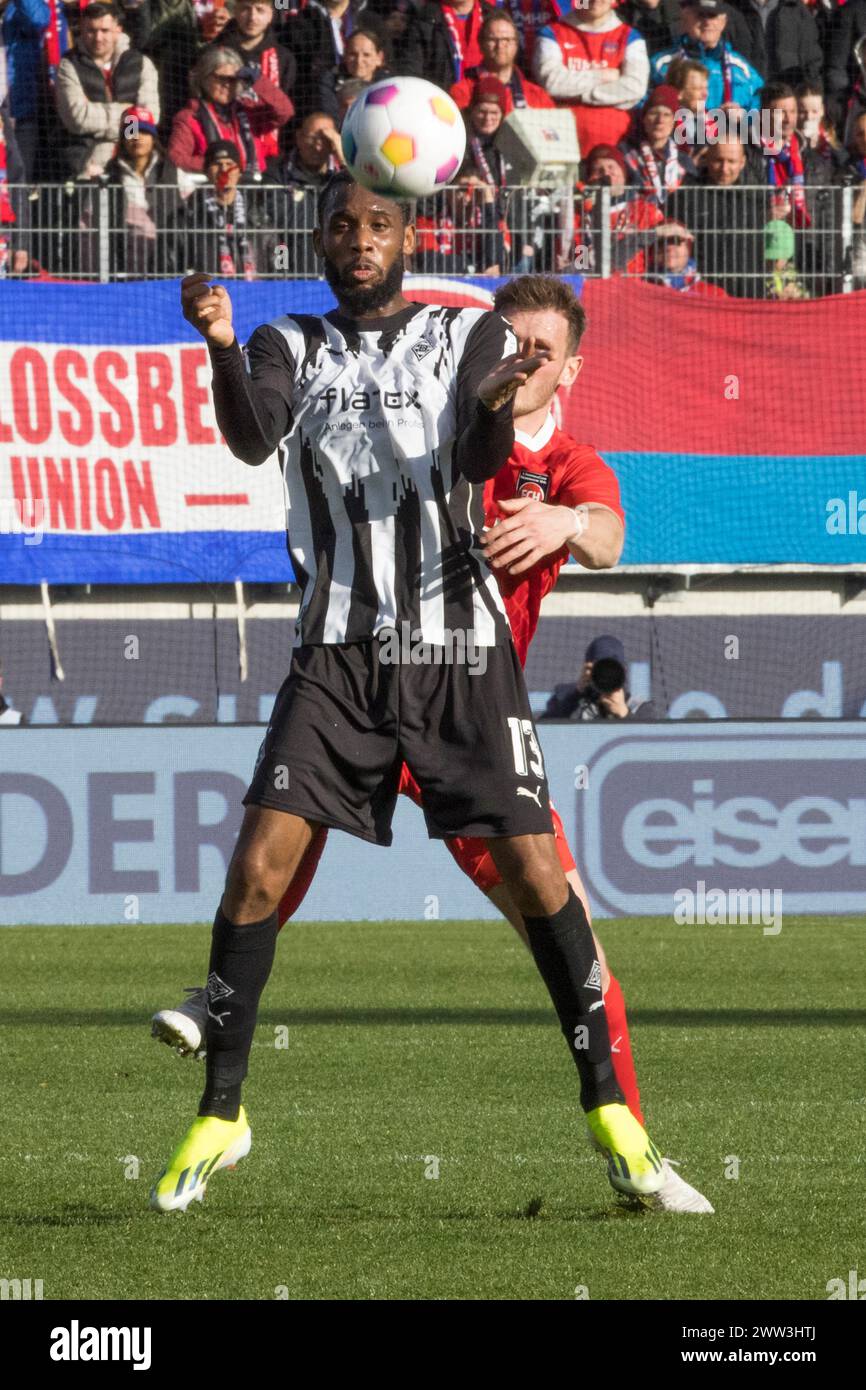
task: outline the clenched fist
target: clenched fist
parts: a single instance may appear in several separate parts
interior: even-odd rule
[[[181,298],[183,315],[210,345],[230,347],[235,338],[232,322],[232,307],[230,297],[223,286],[209,284],[211,277],[202,272],[197,272],[184,278],[181,283]]]

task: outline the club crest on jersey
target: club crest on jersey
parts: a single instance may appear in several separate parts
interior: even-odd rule
[[[521,469],[517,481],[516,496],[544,502],[547,496],[550,484],[550,475],[545,473],[538,473],[525,469]]]
[[[423,338],[413,345],[411,350],[416,359],[420,361],[433,350],[433,344]]]

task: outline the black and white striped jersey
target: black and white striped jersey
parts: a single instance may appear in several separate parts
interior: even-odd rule
[[[412,304],[386,319],[349,320],[335,310],[324,316],[284,316],[254,331],[242,356],[238,348],[211,348],[217,418],[231,450],[248,463],[260,463],[276,449],[284,480],[288,548],[302,593],[295,644],[348,643],[409,622],[419,641],[443,645],[458,630],[479,647],[508,642],[509,629],[498,587],[480,549],[484,482],[506,462],[514,440],[510,404],[493,413],[478,402],[477,385],[502,358],[517,349],[513,333],[501,316],[482,310]]]

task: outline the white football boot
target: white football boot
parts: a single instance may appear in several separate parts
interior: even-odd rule
[[[664,1183],[650,1200],[656,1208],[668,1212],[688,1214],[714,1214],[714,1208],[706,1197],[674,1171],[674,1161],[665,1158],[663,1162]]]
[[[161,1010],[154,1014],[151,1021],[151,1036],[171,1046],[181,1056],[204,1057],[206,1051],[205,1038],[208,1009],[206,987],[186,987],[187,999],[175,1008]]]

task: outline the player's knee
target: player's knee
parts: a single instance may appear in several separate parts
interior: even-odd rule
[[[224,898],[229,911],[227,915],[234,920],[259,920],[270,915],[278,905],[285,888],[284,877],[265,850],[250,845],[232,861],[227,880]]]
[[[523,837],[514,847],[515,852],[508,855],[500,870],[516,905],[524,916],[544,916],[552,914],[562,907],[567,897],[568,885],[558,858],[552,836]]]

